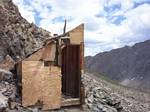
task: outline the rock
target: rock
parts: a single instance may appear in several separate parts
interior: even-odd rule
[[[16,94],[17,96],[17,89],[15,84],[14,83],[14,82],[9,83],[5,81],[1,81],[0,84],[0,94],[1,94],[6,97],[10,100],[12,101],[16,101],[17,99]]]
[[[2,69],[0,69],[0,81],[8,81],[9,82],[13,80],[13,74],[9,71]]]
[[[0,0],[0,3],[7,3],[11,1],[12,0]]]
[[[16,99],[17,90],[15,85],[11,84],[9,84],[9,86],[8,84],[4,90],[2,90],[2,94],[5,96],[6,96],[13,101],[17,100]]]
[[[40,112],[38,108],[30,108],[28,109],[32,112]]]
[[[95,98],[100,98],[100,95],[97,91],[94,95]]]
[[[109,106],[104,106],[102,110],[102,112],[116,112],[118,111],[114,108]]]
[[[119,103],[115,103],[114,106],[118,112],[120,112],[124,109],[123,108],[121,104],[121,102],[117,102]]]
[[[103,109],[103,105],[102,104],[98,104],[97,107],[100,111],[101,110]]]
[[[94,98],[92,94],[87,98],[87,99],[89,103],[92,103],[94,100]]]
[[[0,109],[5,108],[9,107],[8,106],[8,98],[3,95],[0,93]]]
[[[14,68],[15,62],[11,57],[12,56],[6,55],[4,60],[1,62],[0,67],[2,69],[8,70],[12,70]]]
[[[11,101],[9,105],[10,105],[10,109],[16,109],[18,105],[19,107],[20,104],[19,103]]]
[[[94,106],[92,109],[93,112],[104,112],[98,108]]]

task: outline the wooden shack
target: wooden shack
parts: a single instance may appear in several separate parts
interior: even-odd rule
[[[83,96],[84,91],[82,82],[81,81],[81,76],[83,69],[84,46],[84,27],[83,23],[72,30],[68,32],[58,36],[56,36],[46,41],[44,46],[40,49],[32,54],[28,57],[19,63],[18,64],[17,69],[18,75],[21,79],[21,83],[22,105],[25,107],[38,105],[42,106],[42,110],[57,109],[64,106],[79,105],[83,103],[84,94]]]

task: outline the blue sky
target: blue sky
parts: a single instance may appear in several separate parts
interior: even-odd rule
[[[32,22],[41,27],[51,32],[52,34],[55,33],[61,34],[63,31],[64,20],[67,19],[68,22],[67,26],[67,30],[70,30],[81,23],[85,23],[85,55],[94,55],[100,52],[109,51],[109,50],[125,46],[126,45],[132,45],[138,42],[144,41],[145,40],[150,39],[150,4],[150,0],[62,0],[25,0],[12,0],[17,5],[22,16],[27,19],[30,23]]]

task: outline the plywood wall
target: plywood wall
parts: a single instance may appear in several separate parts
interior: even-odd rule
[[[54,42],[50,42],[50,43],[46,45],[42,48],[36,52],[34,53],[26,59],[24,60],[33,61],[37,61],[41,60],[50,61],[54,61],[55,59],[56,45]]]
[[[73,29],[74,30],[69,31],[70,41],[71,39],[71,44],[81,44],[79,43],[84,42],[84,24],[82,24],[80,25]]]
[[[43,62],[41,61],[23,61],[22,64],[22,105],[26,107],[27,106],[35,105],[38,101],[39,101],[43,103],[43,109],[45,110],[49,109],[53,109],[60,108],[61,104],[61,77],[60,68],[55,66],[45,67]]]

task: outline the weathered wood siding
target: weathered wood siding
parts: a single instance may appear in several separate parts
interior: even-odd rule
[[[72,30],[68,32],[70,37],[71,44],[81,44],[79,43],[84,42],[84,37],[83,39],[84,35],[84,24],[82,24],[78,26]]]
[[[37,61],[41,60],[50,61],[54,61],[55,59],[56,48],[56,44],[52,42],[51,42],[36,52],[34,53],[26,59],[24,60],[33,61]]]
[[[49,109],[53,109],[60,108],[61,104],[61,77],[60,68],[55,66],[45,67],[43,62],[41,61],[23,61],[22,64],[22,105],[26,107],[27,106],[35,105],[39,101],[43,103],[43,109],[45,110]]]

